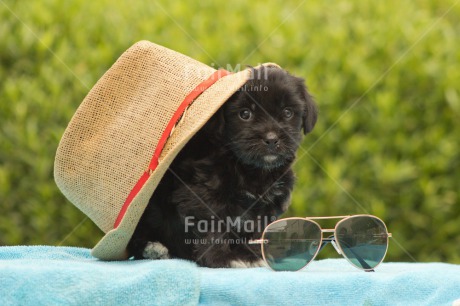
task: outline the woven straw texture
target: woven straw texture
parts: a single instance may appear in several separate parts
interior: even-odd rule
[[[208,66],[179,53],[146,41],[141,41],[127,50],[93,87],[76,112],[63,135],[56,154],[55,165],[55,179],[58,186],[66,197],[89,217],[106,234],[93,250],[93,255],[101,259],[110,260],[126,259],[125,249],[152,194],[167,169],[177,154],[188,141],[232,94],[246,82],[250,74],[247,70],[221,78],[194,101],[187,111],[167,142],[162,152],[159,165],[131,203],[119,226],[114,229],[114,223],[128,195],[141,176],[147,169],[158,142],[167,124],[183,100],[195,87],[208,78],[216,70]]]

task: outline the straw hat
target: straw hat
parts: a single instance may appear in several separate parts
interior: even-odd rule
[[[224,70],[217,70],[179,53],[147,41],[141,41],[129,48],[92,88],[74,115],[63,135],[56,154],[54,174],[57,185],[68,199],[95,222],[105,235],[92,251],[92,255],[102,260],[119,260],[127,258],[126,247],[155,189],[174,158],[187,142],[207,121],[232,94],[238,90],[250,77],[250,69],[232,74]]]

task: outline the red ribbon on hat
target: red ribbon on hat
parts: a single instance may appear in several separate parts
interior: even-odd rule
[[[206,90],[221,78],[232,73],[223,69],[221,69],[214,72],[209,78],[202,82],[197,86],[187,95],[174,114],[167,125],[156,147],[148,168],[139,179],[129,194],[120,211],[114,224],[114,228],[117,228],[121,222],[129,206],[135,197],[140,191],[159,164],[159,158],[164,147],[174,128],[183,115],[186,109]]]

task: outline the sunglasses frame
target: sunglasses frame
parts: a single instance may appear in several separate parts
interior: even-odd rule
[[[388,251],[389,239],[393,236],[388,231],[386,224],[379,218],[373,215],[365,214],[360,214],[358,215],[331,216],[323,217],[297,217],[283,218],[270,223],[263,231],[261,239],[251,240],[247,243],[252,244],[260,244],[261,246],[262,256],[266,264],[271,270],[276,271],[269,265],[265,255],[263,244],[268,243],[268,240],[265,239],[265,235],[268,228],[272,225],[279,222],[287,220],[302,220],[309,221],[318,226],[321,232],[321,238],[319,242],[319,246],[309,262],[297,270],[293,270],[292,272],[301,270],[311,263],[326,244],[330,242],[338,253],[344,257],[347,261],[355,267],[366,272],[374,272],[374,269],[382,263]],[[345,255],[339,242],[335,238],[337,235],[337,227],[343,222],[357,217],[368,217],[379,220],[384,226],[387,236],[385,252],[380,262],[372,268],[366,269],[356,265]],[[330,219],[342,219],[338,221],[333,229],[323,229],[315,220],[327,220]],[[326,238],[322,237],[324,233],[333,233],[333,236]]]

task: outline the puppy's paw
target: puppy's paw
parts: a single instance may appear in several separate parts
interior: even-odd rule
[[[249,267],[255,267],[253,268],[260,267],[268,267],[268,266],[264,260],[262,259],[258,260],[253,262],[251,262],[251,266]]]
[[[250,263],[242,260],[232,260],[231,262],[230,260],[229,267],[232,268],[248,268]]]
[[[169,259],[170,257],[168,249],[162,244],[158,242],[148,242],[143,252],[143,257],[147,259]]]
[[[250,268],[261,267],[265,267],[266,265],[265,261],[262,259],[252,262],[240,260],[233,260],[229,263],[229,267],[232,268]]]

